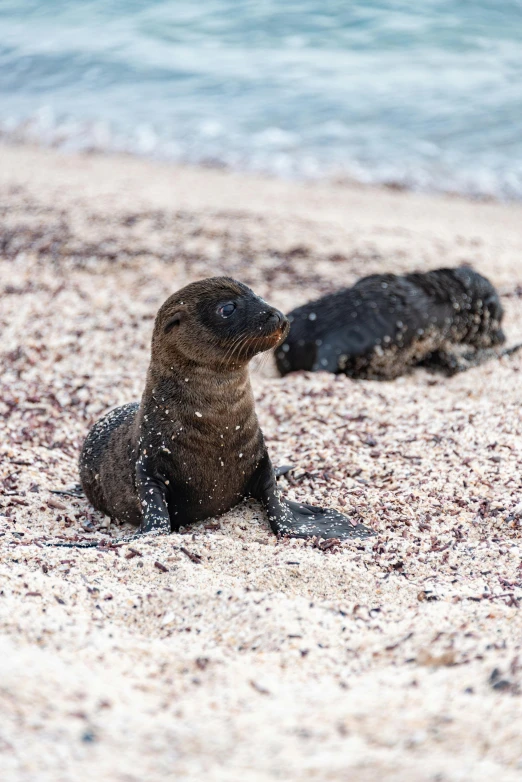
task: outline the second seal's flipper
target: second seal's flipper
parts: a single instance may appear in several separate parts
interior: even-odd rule
[[[522,349],[522,343],[518,343],[514,345],[501,351],[500,356],[500,357],[509,356],[513,355],[521,349]]]
[[[435,351],[428,355],[419,365],[432,372],[440,372],[449,377],[453,376],[479,366],[494,359],[498,359],[511,356],[518,352],[522,347],[522,343],[518,343],[508,348],[501,350],[494,348],[484,348],[461,354],[453,353],[449,351]]]
[[[434,351],[425,357],[422,361],[418,362],[417,366],[423,368],[432,373],[440,373],[449,378],[470,368],[470,364],[464,356],[441,350],[439,351]]]
[[[335,510],[287,500],[280,500],[281,511],[276,518],[272,519],[269,511],[269,520],[275,524],[279,534],[297,538],[307,538],[316,537],[326,539],[335,539],[344,540],[358,538],[365,538],[375,535],[374,531],[362,524],[353,525],[350,518]]]

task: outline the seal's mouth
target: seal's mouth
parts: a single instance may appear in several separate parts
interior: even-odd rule
[[[257,352],[263,352],[274,348],[282,342],[288,333],[289,327],[289,323],[284,323],[273,330],[263,334],[253,334],[250,336],[245,338],[242,344],[243,348],[247,346]]]
[[[268,333],[253,337],[252,339],[271,343],[270,344],[270,347],[274,347],[284,340],[288,333],[290,325],[287,320]]]

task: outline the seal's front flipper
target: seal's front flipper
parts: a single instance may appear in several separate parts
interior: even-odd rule
[[[156,475],[148,473],[145,467],[138,462],[136,473],[136,486],[142,514],[142,520],[137,534],[168,534],[172,531],[166,496],[166,483]]]
[[[312,371],[326,371],[334,374],[338,372],[340,359],[345,354],[345,346],[343,340],[338,338],[335,334],[329,336],[316,347],[316,353],[315,360],[312,367]]]
[[[371,529],[362,524],[353,525],[349,518],[336,510],[281,499],[279,502],[281,510],[278,518],[273,520],[280,534],[298,538],[304,538],[317,537],[325,539],[334,539],[344,540],[358,538],[366,538],[375,534]]]
[[[371,356],[376,346],[381,345],[390,329],[388,322],[383,323],[376,317],[376,322],[372,324],[372,328],[359,325],[355,323],[328,334],[317,344],[315,361],[313,367],[313,371],[327,371],[333,373],[345,373],[356,378],[358,371],[358,366]]]
[[[358,538],[365,538],[375,534],[371,529],[361,524],[354,526],[349,519],[338,511],[282,499],[277,488],[275,474],[269,457],[266,452],[253,476],[249,495],[263,502],[273,533],[298,538],[320,537],[326,539],[337,539],[344,540]]]

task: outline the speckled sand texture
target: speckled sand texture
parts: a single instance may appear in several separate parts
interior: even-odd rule
[[[254,369],[258,413],[275,464],[295,463],[295,473],[280,482],[290,497],[335,505],[375,528],[379,536],[328,550],[274,539],[259,508],[252,503],[180,535],[103,550],[48,549],[45,540],[122,537],[129,529],[111,527],[81,499],[50,492],[77,483],[77,455],[88,426],[106,409],[139,398],[147,362],[152,320],[159,305],[171,293],[193,279],[224,273],[238,277],[275,305],[288,309],[367,273],[429,268],[466,261],[490,277],[503,294],[509,343],[522,339],[522,207],[339,186],[289,184],[209,170],[179,169],[125,158],[67,157],[28,148],[0,147],[2,376],[0,438],[2,496],[0,526],[0,774],[3,781],[44,782],[175,780],[338,782],[478,782],[522,779],[522,614],[521,353],[447,381],[420,371],[392,383],[358,382],[323,374],[275,378],[269,356]]]

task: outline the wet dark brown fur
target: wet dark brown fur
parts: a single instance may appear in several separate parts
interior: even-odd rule
[[[370,533],[361,524],[357,529],[339,512],[285,501],[278,496],[274,473],[256,416],[247,363],[256,354],[274,347],[288,333],[287,319],[241,283],[228,278],[212,278],[191,284],[169,298],[159,310],[154,326],[150,363],[141,402],[117,408],[95,424],[85,440],[80,459],[81,485],[93,506],[108,516],[140,526],[140,532],[170,532],[182,525],[224,513],[248,496],[263,502],[274,532],[296,536],[351,537]]]
[[[281,374],[302,370],[344,373],[353,378],[391,379],[402,374],[415,365],[422,364],[451,374],[474,365],[491,356],[485,349],[502,344],[505,338],[501,328],[503,312],[497,292],[487,279],[470,268],[463,267],[455,269],[440,269],[424,273],[413,273],[404,275],[378,274],[362,278],[351,288],[341,290],[293,310],[288,316],[291,326],[287,340],[276,349],[276,363]],[[474,352],[461,358],[455,346],[466,345]]]

